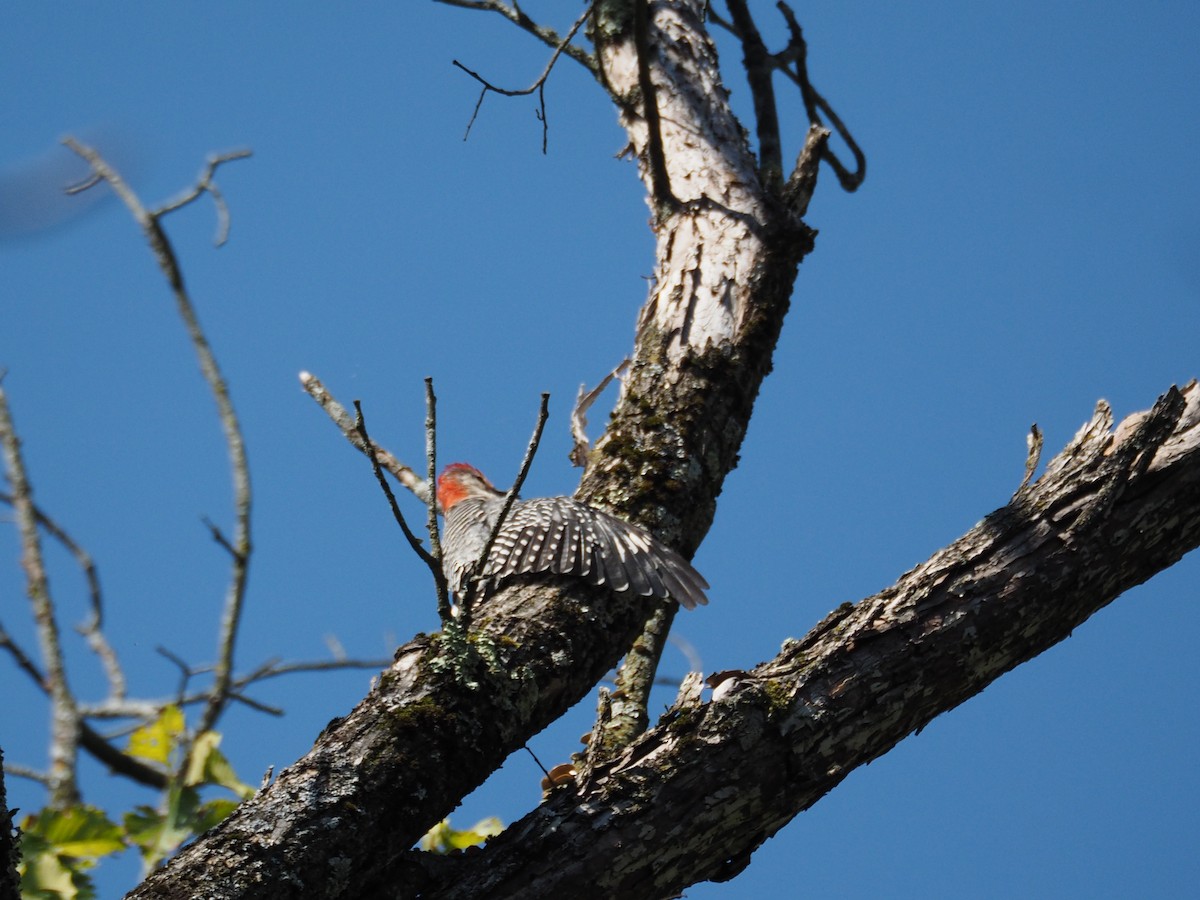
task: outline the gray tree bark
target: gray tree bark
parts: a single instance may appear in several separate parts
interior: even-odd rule
[[[556,788],[549,801],[477,852],[447,858],[413,852],[413,844],[524,742],[582,698],[623,655],[655,609],[645,601],[564,582],[517,583],[478,608],[470,643],[447,634],[419,635],[398,650],[395,663],[354,711],[329,723],[308,754],[133,892],[130,897],[513,896],[665,897],[699,880],[731,878],[747,863],[754,848],[859,766],[1063,637],[1090,614],[1200,544],[1200,391],[1193,382],[1114,435],[1106,408],[1014,501],[881,594],[839,610],[768,663],[728,677],[704,700],[694,683],[658,726],[575,783]],[[802,222],[824,133],[814,129],[786,180],[759,163],[728,103],[699,0],[641,3],[600,3],[592,29],[601,80],[617,102],[649,196],[657,245],[654,285],[639,317],[634,354],[612,421],[590,456],[577,496],[641,524],[689,555],[710,527],[724,477],[732,471],[788,308],[800,260],[812,248],[814,233]]]

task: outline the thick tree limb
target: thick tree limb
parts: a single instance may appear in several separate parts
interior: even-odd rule
[[[424,857],[409,856],[410,875],[381,896],[525,898],[575,896],[664,897],[702,880],[725,880],[737,874],[764,840],[835,787],[851,770],[878,757],[1009,670],[1066,638],[1092,614],[1200,544],[1200,389],[1194,381],[1181,393],[1172,388],[1148,415],[1135,416],[1125,437],[1111,433],[1111,415],[1104,405],[1025,496],[1019,496],[882,593],[836,610],[802,640],[786,642],[777,658],[720,683],[709,702],[685,701],[666,713],[661,724],[581,784],[559,788],[547,802],[476,853],[426,867]]]
[[[614,760],[596,764],[579,797],[568,788],[482,852],[491,874],[469,861],[413,853],[409,848],[511,752],[582,697],[627,648],[654,607],[642,601],[565,582],[514,583],[478,607],[469,643],[421,634],[401,648],[374,690],[345,718],[332,721],[306,756],[134,892],[133,897],[431,896],[485,883],[525,896],[662,896],[695,879],[731,877],[763,839],[860,765],[1017,663],[1060,639],[1091,612],[1200,542],[1200,471],[1194,386],[1187,407],[1173,394],[1125,440],[1113,440],[1103,417],[1008,507],[883,594],[839,611],[769,664],[723,682],[706,705],[691,700]],[[786,313],[799,259],[812,247],[812,235],[792,210],[765,194],[743,132],[729,108],[698,0],[649,3],[653,80],[659,97],[665,164],[680,211],[656,224],[656,280],[639,319],[635,354],[608,432],[591,452],[578,497],[619,512],[688,553],[707,533],[725,476],[733,467]],[[628,96],[638,85],[637,41],[618,14],[628,3],[597,3],[597,55],[617,96]],[[645,118],[627,114],[624,123],[651,186]],[[545,853],[530,865],[537,884],[514,873],[524,840]]]
[[[334,720],[307,756],[131,896],[174,897],[203,889],[211,897],[299,897],[336,889],[372,896],[573,896],[587,886],[607,896],[662,896],[697,880],[730,878],[763,840],[861,766],[1012,668],[1061,640],[1091,614],[1200,544],[1200,389],[1193,382],[1182,394],[1173,390],[1115,437],[1104,406],[1034,485],[883,593],[837,610],[801,641],[788,641],[776,659],[723,681],[707,704],[686,703],[577,789],[565,788],[477,855],[451,860],[408,852],[426,821],[434,821],[463,794],[485,756],[495,761],[519,746],[521,732],[541,727],[564,702],[576,666],[598,678],[605,641],[596,632],[637,629],[639,611],[580,593],[557,595],[542,586],[522,586],[503,592],[479,610],[481,633],[506,636],[466,668],[439,650],[440,639],[419,637],[405,646],[376,689],[346,720]],[[640,840],[645,833],[667,835],[675,856],[663,858],[663,842]]]
[[[468,656],[438,637],[419,636],[397,652],[397,662],[354,712],[330,724],[309,754],[131,895],[137,897],[180,896],[190,888],[213,897],[311,896],[315,890],[347,890],[390,878],[392,863],[525,741],[584,696],[630,645],[654,607],[636,598],[544,582],[506,588],[477,610]],[[640,317],[635,357],[611,426],[592,453],[578,496],[638,522],[686,551],[694,550],[709,526],[724,477],[732,469],[780,329],[800,257],[811,247],[811,233],[760,192],[754,158],[727,101],[698,2],[650,5],[654,71],[671,185],[683,208],[658,228],[657,281]],[[604,31],[603,58],[608,81],[624,95],[638,86],[638,45],[629,27]],[[643,116],[629,116],[625,124],[642,160],[650,138]]]

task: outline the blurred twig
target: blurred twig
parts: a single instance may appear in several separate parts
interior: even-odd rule
[[[80,545],[55,521],[38,506],[33,503],[33,513],[38,526],[62,545],[75,559],[84,575],[88,588],[90,611],[89,617],[83,624],[76,626],[76,631],[82,635],[103,665],[109,684],[110,696],[118,700],[124,698],[126,690],[126,680],[118,658],[103,631],[103,599],[97,568],[89,553]],[[0,502],[13,506],[13,498],[11,494],[0,492]]]
[[[221,222],[218,235],[218,244],[228,232],[228,214],[221,195],[212,178],[221,163],[248,157],[247,150],[212,157],[194,187],[155,210],[148,210],[116,171],[92,148],[68,136],[63,143],[88,162],[94,175],[79,190],[102,181],[106,182],[124,203],[142,229],[174,294],[176,305],[198,357],[201,370],[216,402],[229,453],[234,491],[235,528],[232,539],[217,538],[230,552],[232,573],[223,611],[218,642],[218,657],[208,702],[200,718],[197,734],[212,729],[229,699],[235,644],[245,597],[251,551],[251,484],[243,434],[230,397],[229,389],[198,319],[174,251],[161,225],[162,217],[187,205],[206,193],[214,197]]]
[[[12,488],[12,505],[22,545],[22,564],[45,669],[41,679],[52,703],[52,727],[48,781],[51,804],[58,807],[70,806],[79,800],[76,772],[80,721],[75,699],[68,685],[58,625],[45,569],[40,536],[29,482],[3,384],[0,378],[0,452],[3,456],[7,478]],[[37,670],[28,661],[27,671]]]

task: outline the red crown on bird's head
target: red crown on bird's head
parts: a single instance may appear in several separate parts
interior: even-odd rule
[[[489,480],[477,469],[469,464],[459,462],[446,465],[437,480],[437,497],[443,513],[448,512],[451,507],[474,494],[473,487],[478,486],[472,483],[477,481],[492,491],[496,490]]]

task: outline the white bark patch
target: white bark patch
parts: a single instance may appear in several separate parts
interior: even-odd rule
[[[690,4],[653,6],[651,78],[655,86],[668,179],[680,209],[657,226],[655,283],[640,318],[639,327],[651,327],[663,334],[669,360],[734,340],[744,320],[750,295],[746,281],[766,248],[752,229],[768,221],[754,160],[741,129],[728,104],[728,94],[720,80],[716,52]],[[608,48],[603,57],[612,86],[624,96],[635,96],[638,83],[637,50],[631,42]],[[642,115],[626,114],[621,118],[638,156],[641,177],[652,193],[647,124]]]

